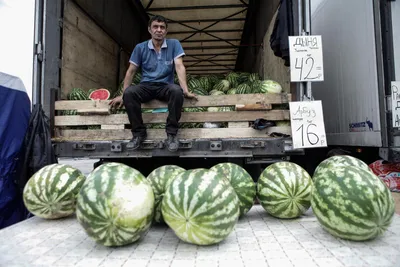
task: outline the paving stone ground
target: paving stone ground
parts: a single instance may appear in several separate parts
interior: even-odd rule
[[[234,230],[228,238],[219,244],[205,247],[188,244],[181,241],[177,238],[171,229],[166,226],[153,226],[143,238],[133,244],[124,247],[110,248],[97,244],[86,235],[74,216],[59,220],[46,220],[34,217],[0,231],[0,266],[129,266],[140,267],[165,266],[180,267],[203,266],[207,267],[220,266],[255,266],[259,267],[266,266],[276,267],[295,266],[347,267],[358,266],[391,266],[396,267],[400,266],[400,215],[396,214],[393,223],[383,236],[369,242],[353,242],[335,238],[323,230],[310,210],[304,217],[294,220],[279,220],[268,215],[261,206],[255,205],[246,216],[239,220]],[[96,160],[88,159],[69,159],[59,159],[59,163],[66,163],[78,168],[86,175],[90,173]]]
[[[255,266],[259,267],[266,266],[276,267],[291,266],[304,266],[308,267],[317,266],[325,267],[354,266],[400,266],[400,216],[396,214],[392,224],[389,229],[382,237],[366,242],[352,242],[335,238],[323,230],[310,210],[304,217],[294,220],[280,220],[267,215],[261,206],[255,205],[237,224],[234,231],[222,243],[211,246],[198,246],[185,243],[179,240],[168,226],[154,226],[138,242],[124,247],[110,248],[97,244],[86,235],[74,216],[64,219],[51,221],[34,217],[0,231],[0,266],[127,266],[140,267],[167,266],[178,267],[203,266],[207,267],[218,266]]]

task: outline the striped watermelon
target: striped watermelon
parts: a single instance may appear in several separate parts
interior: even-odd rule
[[[237,87],[239,83],[238,84],[239,74],[234,72],[230,72],[226,77],[226,80],[228,80],[230,84],[231,89],[232,88]]]
[[[236,94],[237,90],[236,88],[231,88],[233,89],[229,89],[227,92],[228,95],[232,95]]]
[[[219,78],[215,75],[209,75],[208,79],[209,77],[210,87],[211,85],[210,91],[214,86],[214,85],[218,83],[219,82]]]
[[[242,84],[240,84],[236,89],[236,93],[239,94],[248,94],[252,92],[250,91],[252,91],[250,86],[248,84],[244,83]]]
[[[138,72],[134,75],[133,82],[134,84],[138,84],[140,83],[142,78],[142,74],[139,72]]]
[[[196,88],[195,87],[192,91],[193,93],[197,95],[201,95],[203,96],[208,95],[208,91],[200,87]]]
[[[186,170],[171,182],[165,193],[162,203],[162,214],[165,221],[169,226],[182,241],[199,245],[208,245],[217,243],[225,239],[233,230],[239,216],[239,200],[234,190],[225,177],[221,174],[205,169]]]
[[[69,216],[75,212],[77,196],[86,178],[79,170],[68,165],[62,164],[52,164],[42,168],[33,175],[28,181],[24,187],[23,194],[23,200],[25,205],[29,212],[41,218],[48,219],[57,219]]]
[[[197,88],[200,88],[201,86],[200,81],[198,79],[194,78],[192,78],[189,82],[188,80],[188,85],[189,89],[193,90]]]
[[[211,91],[210,91],[209,95],[225,95],[225,93],[223,91],[213,90]]]
[[[240,216],[245,214],[252,208],[254,201],[256,197],[256,185],[250,175],[245,169],[238,165],[233,163],[221,163],[212,167],[210,170],[215,172],[222,173],[228,180],[234,189],[238,196],[240,203]]]
[[[277,162],[269,166],[262,172],[257,183],[257,196],[263,208],[271,215],[278,218],[297,218],[310,208],[311,202],[312,181],[310,176],[303,168],[296,164],[291,162]]]
[[[154,193],[155,201],[155,212],[154,221],[158,223],[164,222],[162,217],[161,208],[161,202],[164,195],[166,189],[169,185],[173,179],[175,179],[178,174],[183,172],[186,170],[176,165],[164,165],[152,171],[147,177],[147,179],[152,187]]]
[[[347,155],[337,155],[328,158],[321,162],[317,167],[314,173],[313,179],[315,179],[314,177],[317,172],[323,169],[329,168],[327,169],[329,169],[337,167],[354,166],[359,167],[365,170],[370,170],[369,166],[364,162],[363,161],[351,156]]]
[[[361,168],[353,166],[338,166],[340,167],[326,168],[318,172],[314,183],[311,202],[313,211],[323,228],[334,236],[345,239],[357,241],[369,240],[381,235],[387,230],[390,225],[394,215],[394,200],[389,190],[383,182],[375,175],[371,172]]]
[[[86,181],[82,187],[77,199],[77,207],[76,212],[78,221],[89,236],[97,242],[105,246],[120,246],[132,243],[139,239],[150,227],[154,214],[154,196],[152,188],[144,176],[138,171],[126,165],[119,163],[106,163],[93,170],[88,176]]]
[[[258,80],[260,80],[260,77],[258,73],[251,73],[249,76],[249,82],[252,83]]]
[[[241,72],[240,74],[239,72],[238,82],[239,84],[244,83],[249,81],[249,79],[250,73],[245,72]]]
[[[213,90],[216,90],[225,92],[229,90],[230,86],[230,84],[228,80],[221,80],[220,82],[215,85],[214,84]]]
[[[212,86],[211,86],[209,78],[205,76],[201,76],[203,77],[200,77],[199,81],[200,85],[200,87],[207,91],[210,91],[212,88]]]
[[[272,80],[266,80],[261,82],[260,83],[260,92],[265,93],[280,93],[282,92],[282,88],[280,84]]]
[[[262,87],[262,82],[259,80],[257,80],[255,81],[250,84],[251,92],[252,93],[261,93]]]

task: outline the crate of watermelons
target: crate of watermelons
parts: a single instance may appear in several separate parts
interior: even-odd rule
[[[211,75],[198,77],[187,75],[187,82],[190,91],[199,96],[197,101],[185,99],[180,122],[180,137],[185,139],[218,138],[237,138],[268,137],[269,133],[277,132],[287,135],[291,135],[288,103],[291,99],[291,95],[284,92],[280,84],[271,80],[261,80],[257,74],[243,73],[233,73],[222,76]],[[111,109],[108,103],[112,97],[121,95],[123,82],[114,93],[110,93],[108,89],[85,90],[78,88],[73,89],[68,96],[67,100],[56,101],[55,106],[56,113],[55,120],[55,135],[52,140],[118,140],[131,138],[130,127],[128,117],[124,108],[118,109]],[[143,120],[147,127],[149,138],[158,139],[165,138],[165,124],[167,117],[167,103],[154,100],[142,105]],[[251,127],[252,123],[258,119],[270,120],[272,126],[262,130],[256,130]],[[133,84],[140,82],[140,73],[133,79]]]

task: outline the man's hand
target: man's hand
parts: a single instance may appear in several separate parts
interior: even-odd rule
[[[184,91],[184,96],[189,99],[193,99],[198,100],[198,99],[197,95],[188,91],[186,91],[185,93]]]
[[[118,108],[121,108],[123,104],[123,101],[122,96],[118,96],[116,97],[109,102],[109,106],[110,105],[113,107],[118,106]]]

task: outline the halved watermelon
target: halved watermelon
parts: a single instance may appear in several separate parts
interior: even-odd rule
[[[98,89],[91,92],[89,96],[89,99],[94,100],[108,100],[110,96],[110,92],[106,89],[103,88],[99,89]]]

